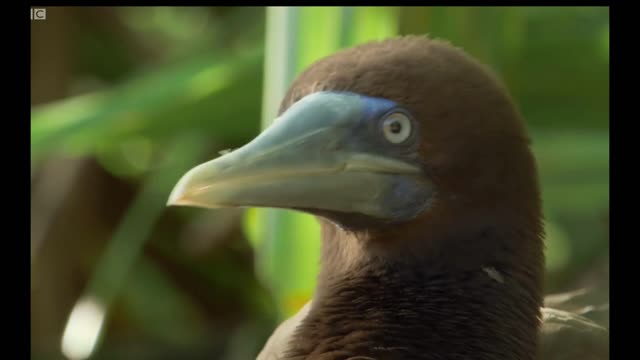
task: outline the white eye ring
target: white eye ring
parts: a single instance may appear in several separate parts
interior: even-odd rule
[[[396,112],[389,115],[383,122],[383,130],[385,138],[391,143],[398,144],[406,140],[411,135],[412,129],[412,125],[410,119],[404,114],[400,112]]]

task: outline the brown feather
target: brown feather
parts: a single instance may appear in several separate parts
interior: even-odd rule
[[[347,223],[360,224],[354,229],[343,229],[320,217],[323,232],[322,267],[313,303],[290,337],[287,351],[278,354],[278,359],[537,359],[542,299],[542,277],[544,269],[542,211],[535,161],[531,152],[524,122],[504,87],[487,68],[448,43],[421,36],[410,36],[371,43],[338,52],[313,64],[295,80],[282,102],[281,113],[306,95],[319,91],[345,91],[392,100],[408,109],[419,122],[421,135],[420,157],[424,172],[436,185],[437,193],[430,208],[411,222],[389,225],[354,214],[335,214]]]

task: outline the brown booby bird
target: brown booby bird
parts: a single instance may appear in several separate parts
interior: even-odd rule
[[[322,231],[322,265],[314,298],[295,316],[281,325],[269,340],[258,359],[516,359],[539,359],[543,319],[561,323],[572,334],[599,326],[563,322],[561,312],[543,315],[542,281],[544,270],[542,209],[535,163],[524,123],[505,88],[487,68],[449,43],[415,35],[370,43],[338,52],[313,64],[296,79],[283,99],[277,120],[246,146],[191,169],[178,183],[171,194],[168,204],[205,207],[267,207],[293,209],[317,215]]]

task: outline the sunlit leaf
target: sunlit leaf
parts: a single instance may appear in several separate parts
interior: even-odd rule
[[[95,295],[107,306],[113,302],[123,285],[137,259],[144,244],[155,222],[165,209],[168,194],[181,175],[200,160],[206,147],[203,137],[188,133],[178,138],[174,144],[165,151],[170,152],[170,158],[162,171],[154,174],[150,177],[125,215],[97,264],[95,272],[89,284],[88,292]]]
[[[351,45],[359,44],[373,40],[380,40],[397,35],[399,31],[398,18],[398,9],[394,7],[357,7],[354,9],[353,20],[354,26],[351,26],[350,32],[351,34]]]
[[[84,155],[120,149],[122,143],[141,137],[170,138],[181,129],[206,129],[212,143],[217,139],[247,139],[256,132],[259,121],[259,113],[256,104],[260,104],[261,68],[262,52],[257,49],[218,60],[213,53],[187,63],[141,76],[122,85],[100,92],[76,97],[45,105],[32,110],[31,140],[32,160],[37,160],[53,148],[62,149],[76,155]],[[243,106],[246,102],[254,106]]]
[[[569,262],[571,254],[571,244],[568,236],[564,230],[559,226],[551,221],[547,221],[545,224],[546,237],[545,242],[546,266],[548,271],[552,272],[556,272],[564,268]]]

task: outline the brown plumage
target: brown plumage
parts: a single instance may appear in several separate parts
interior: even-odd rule
[[[434,181],[438,190],[432,207],[412,222],[382,227],[373,220],[354,232],[338,230],[331,222],[323,221],[323,265],[314,306],[294,336],[290,351],[290,358],[305,358],[309,355],[337,359],[366,355],[377,359],[416,358],[535,359],[543,268],[541,209],[535,166],[521,119],[503,88],[487,70],[460,50],[446,43],[421,37],[408,37],[369,44],[339,52],[314,64],[296,79],[283,102],[282,112],[295,101],[314,91],[345,91],[392,100],[407,107],[420,123],[422,138],[420,150],[424,170]],[[482,268],[493,268],[505,278],[502,283],[490,278]]]
[[[234,178],[228,164],[270,164],[263,154],[246,161],[253,152],[270,155],[283,146],[256,150],[282,133],[289,122],[299,127],[306,115],[311,123],[319,122],[311,110],[334,99],[318,101],[312,94],[350,94],[389,101],[409,113],[414,122],[415,145],[381,145],[367,126],[355,125],[347,137],[340,131],[323,146],[307,141],[307,137],[293,137],[291,144],[309,152],[311,164],[318,152],[329,155],[341,152],[375,154],[378,170],[372,171],[374,184],[368,201],[351,205],[305,195],[297,189],[332,191],[334,197],[351,196],[359,188],[324,185],[331,177],[300,183],[308,170],[301,168],[298,175],[279,170],[279,182],[292,182],[290,199],[282,200],[264,195],[258,188],[234,190],[242,195],[213,194],[200,169],[183,180],[171,200],[182,204],[251,205],[298,209],[317,215],[322,227],[322,265],[314,300],[273,335],[258,359],[336,359],[537,359],[540,353],[541,308],[543,304],[542,283],[544,268],[542,210],[536,168],[524,122],[502,83],[485,67],[451,44],[418,35],[370,43],[341,51],[313,64],[294,81],[280,107],[281,124],[265,131],[269,134],[232,156],[205,164],[208,184]],[[413,166],[419,173],[399,169],[397,176],[412,183],[396,189],[386,162],[390,160]],[[353,99],[336,102],[327,120],[341,117],[343,106],[353,113],[361,114]],[[395,204],[404,201],[407,209],[421,209],[401,216],[366,205]],[[350,160],[332,170],[338,180],[349,169]],[[325,126],[343,129],[355,121]],[[368,168],[360,165],[351,174],[366,172]],[[216,181],[211,181],[210,168],[215,169]],[[393,153],[385,160],[379,160],[386,152]],[[285,166],[296,162],[287,156]],[[322,125],[312,135],[324,131]]]

